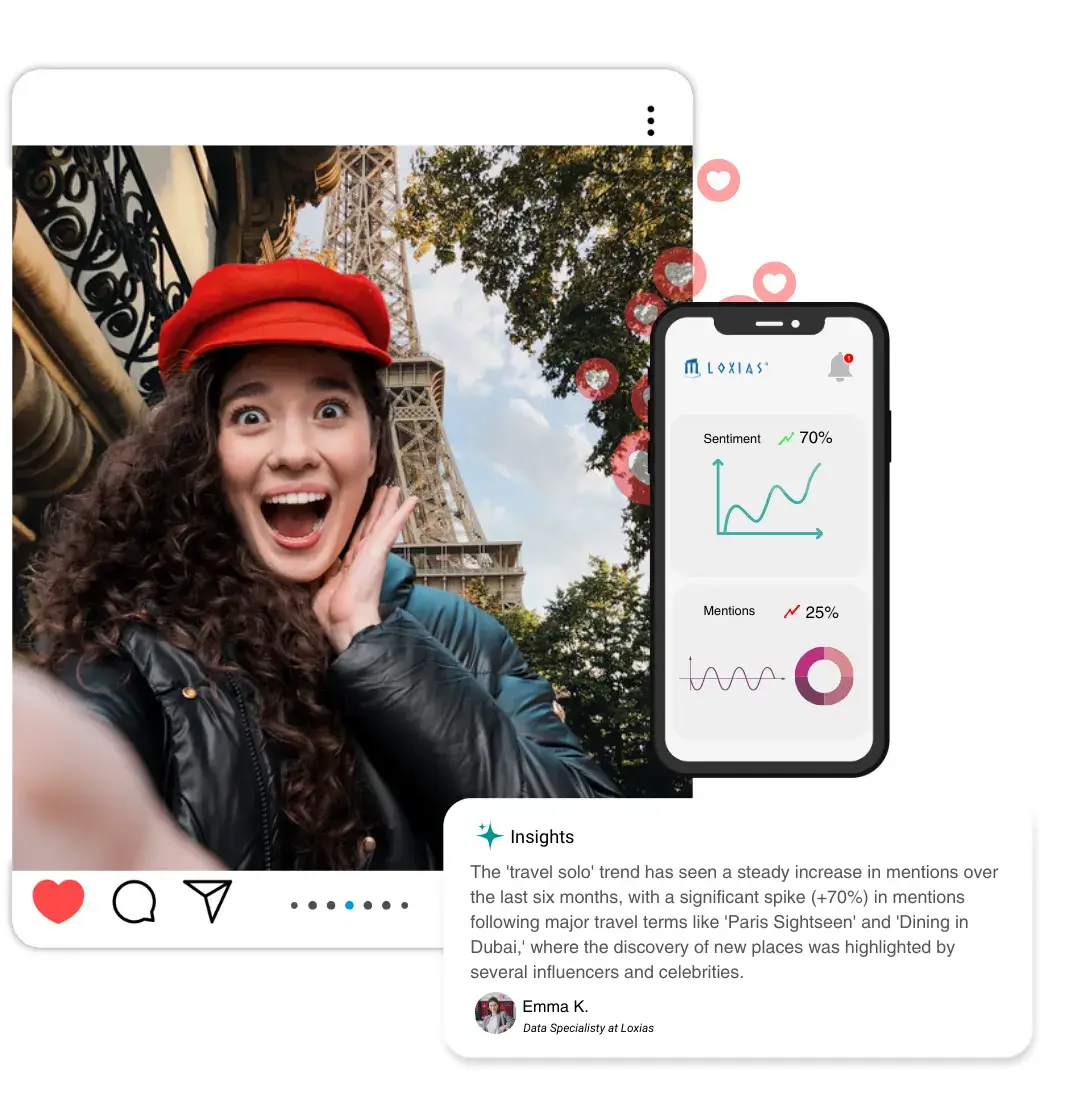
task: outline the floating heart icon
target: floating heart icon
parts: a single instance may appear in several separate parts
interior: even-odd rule
[[[81,909],[84,899],[84,889],[76,880],[65,880],[59,883],[52,880],[43,880],[35,885],[32,895],[33,901],[38,911],[49,920],[58,924],[68,920]]]
[[[704,261],[689,247],[673,247],[661,253],[653,267],[652,277],[657,290],[666,297],[675,301],[686,301],[699,294],[704,286],[706,275]]]
[[[643,375],[634,386],[631,392],[631,402],[633,410],[641,421],[648,423],[648,405],[650,392],[647,375]]]
[[[612,475],[618,489],[634,503],[649,505],[651,498],[648,462],[649,433],[646,429],[630,434],[623,438],[615,450],[612,460]]]
[[[603,358],[597,357],[585,361],[579,365],[575,378],[578,391],[581,395],[592,401],[608,399],[615,391],[619,381],[619,374],[613,363]]]
[[[647,452],[642,450],[636,450],[631,455],[629,459],[629,468],[631,473],[646,485],[650,484]]]
[[[737,192],[740,184],[740,177],[737,169],[731,162],[723,159],[714,159],[704,163],[699,170],[697,178],[698,189],[707,200],[719,202],[728,200]]]
[[[666,303],[656,295],[642,292],[634,295],[629,299],[624,314],[624,318],[631,331],[640,336],[648,337],[656,320],[666,307]]]
[[[667,279],[673,286],[681,287],[687,284],[693,277],[694,271],[692,263],[667,263],[664,267],[664,274]]]
[[[754,275],[754,288],[757,295],[762,301],[784,302],[791,298],[795,289],[795,274],[785,263],[774,261],[762,265]]]

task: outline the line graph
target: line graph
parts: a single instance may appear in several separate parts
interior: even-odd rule
[[[716,503],[715,519],[717,536],[811,536],[818,540],[824,535],[820,527],[812,530],[796,530],[776,531],[772,530],[734,531],[729,529],[731,518],[734,513],[742,513],[750,523],[757,525],[763,521],[774,496],[778,492],[793,505],[801,505],[807,500],[814,479],[823,464],[819,462],[815,464],[808,477],[802,493],[798,498],[793,496],[781,485],[775,482],[769,489],[760,512],[756,517],[740,504],[732,504],[721,519],[721,470],[724,464],[719,458],[714,460]]]
[[[711,673],[719,689],[723,691],[729,691],[737,679],[741,676],[743,682],[750,691],[757,691],[763,682],[782,681],[787,678],[776,676],[775,671],[769,666],[765,666],[757,676],[755,683],[750,683],[753,678],[741,665],[737,666],[728,677],[722,677],[718,672],[715,667],[710,665],[700,677],[700,682],[695,683],[691,656],[688,660],[688,675],[678,679],[688,681],[692,691],[699,691],[703,689]],[[726,687],[723,681],[727,680]]]

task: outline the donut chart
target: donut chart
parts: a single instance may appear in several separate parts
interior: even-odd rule
[[[795,670],[795,684],[801,696],[813,705],[826,706],[835,704],[846,698],[853,686],[854,676],[852,663],[843,652],[833,647],[821,646],[808,650],[799,658]],[[809,672],[819,661],[828,661],[835,665],[840,673],[840,681],[837,687],[827,692],[821,692],[812,687],[809,680]]]

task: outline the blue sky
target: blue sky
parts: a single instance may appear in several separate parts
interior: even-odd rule
[[[625,559],[621,514],[625,499],[608,476],[585,470],[584,462],[600,432],[585,421],[588,401],[577,394],[555,400],[535,361],[511,344],[505,334],[505,310],[498,299],[486,300],[477,282],[456,264],[432,274],[429,257],[416,261],[408,251],[408,263],[422,349],[446,364],[445,426],[468,493],[488,540],[521,542],[525,573],[524,603],[540,611],[560,587],[586,573],[590,552],[618,562]],[[304,207],[298,215],[296,233],[321,243],[325,202],[319,207]],[[398,147],[399,174],[404,185],[414,147]]]

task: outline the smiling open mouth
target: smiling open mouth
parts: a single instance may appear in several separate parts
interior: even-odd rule
[[[263,516],[271,530],[282,540],[301,542],[308,540],[320,530],[331,505],[330,496],[324,493],[300,492],[275,495],[264,500],[261,506]]]

